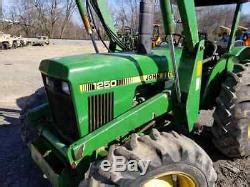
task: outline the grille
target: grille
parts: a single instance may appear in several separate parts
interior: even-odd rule
[[[114,99],[114,93],[107,93],[105,94],[97,95],[89,97],[88,102],[89,116],[88,114],[89,122],[89,131],[92,132],[101,127],[105,124],[113,120],[114,115],[113,111]]]
[[[45,85],[48,97],[49,103],[55,123],[55,127],[59,135],[60,136],[68,142],[71,142],[75,140],[79,137],[77,129],[77,125],[76,121],[75,112],[72,100],[70,95],[64,94],[61,90],[61,83],[62,81],[55,79],[49,79],[53,81],[53,87]]]

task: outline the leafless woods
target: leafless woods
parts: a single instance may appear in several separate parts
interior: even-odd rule
[[[34,37],[38,35],[47,35],[51,38],[83,39],[87,39],[88,37],[82,26],[80,18],[76,9],[75,0],[18,0],[17,3],[9,7],[6,13],[7,21],[1,22],[0,25],[0,30],[15,35],[22,35],[28,37]],[[235,6],[217,6],[219,7],[199,8],[197,10],[199,25],[199,30],[202,32],[206,31],[211,38],[215,38],[218,27],[221,25],[230,27],[232,22],[234,10]],[[139,15],[139,4],[140,0],[109,0],[110,9],[117,29],[121,29],[127,26],[131,27],[135,33],[138,29]],[[163,25],[158,0],[156,0],[155,12],[155,23],[158,24]],[[246,14],[241,17],[241,25],[250,28],[250,20],[249,15]],[[106,35],[100,24],[97,20],[97,28],[102,35]],[[175,7],[176,16],[176,20],[179,20],[178,11]]]

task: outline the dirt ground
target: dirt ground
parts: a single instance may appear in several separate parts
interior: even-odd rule
[[[11,186],[16,187],[30,187],[28,186],[45,187],[50,186],[49,182],[43,178],[42,174],[32,161],[26,147],[22,142],[20,135],[20,128],[19,115],[24,103],[29,95],[42,86],[41,77],[38,68],[39,64],[42,59],[70,55],[93,52],[90,41],[70,41],[52,40],[50,46],[40,47],[28,47],[5,51],[0,51],[0,78],[1,82],[0,93],[0,174],[0,186],[3,187]],[[210,139],[209,135],[207,135],[201,140],[199,140],[202,147],[204,147],[211,156],[214,162],[214,165],[219,177],[217,184],[218,187],[245,187],[250,186],[247,181],[250,181],[250,158],[246,158],[238,160],[229,160],[217,151],[208,139]]]
[[[194,140],[207,152],[213,161],[214,163],[214,167],[217,173],[218,177],[216,184],[217,187],[249,187],[250,185],[250,157],[246,157],[241,159],[230,159],[221,154],[215,147],[210,140],[211,140],[212,136],[211,138],[209,131],[209,128],[206,128],[201,135],[198,135],[194,136]]]

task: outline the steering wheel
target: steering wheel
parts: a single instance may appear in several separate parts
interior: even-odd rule
[[[207,40],[205,42],[205,52],[204,52],[207,57],[210,57],[216,55],[218,47],[214,42]]]
[[[205,40],[205,44],[204,57],[203,63],[206,63],[211,61],[215,59],[216,59],[220,52],[220,51],[217,45],[215,45],[217,44],[213,42],[208,40]]]
[[[183,41],[185,38],[185,36],[177,33],[173,33],[175,34],[172,34],[173,38],[174,46],[182,46],[183,42]],[[169,41],[166,35],[165,37],[165,41],[162,42],[160,46],[164,46],[169,44]]]

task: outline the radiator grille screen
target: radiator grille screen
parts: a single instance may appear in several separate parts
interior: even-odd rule
[[[68,142],[71,142],[76,140],[79,138],[77,124],[76,119],[75,112],[72,100],[71,95],[64,94],[61,89],[61,83],[62,81],[57,79],[51,78],[49,78],[53,84],[53,86],[48,86],[45,82],[45,87],[46,89],[50,107],[51,108],[53,117],[55,121],[54,125],[57,130],[57,131],[62,138]],[[43,76],[44,78],[44,83],[45,81],[45,76]]]
[[[105,124],[113,120],[114,115],[113,111],[114,99],[114,93],[105,93],[107,94],[97,95],[89,97],[88,102],[89,116],[88,114],[89,122],[89,131],[92,132],[99,128]]]

